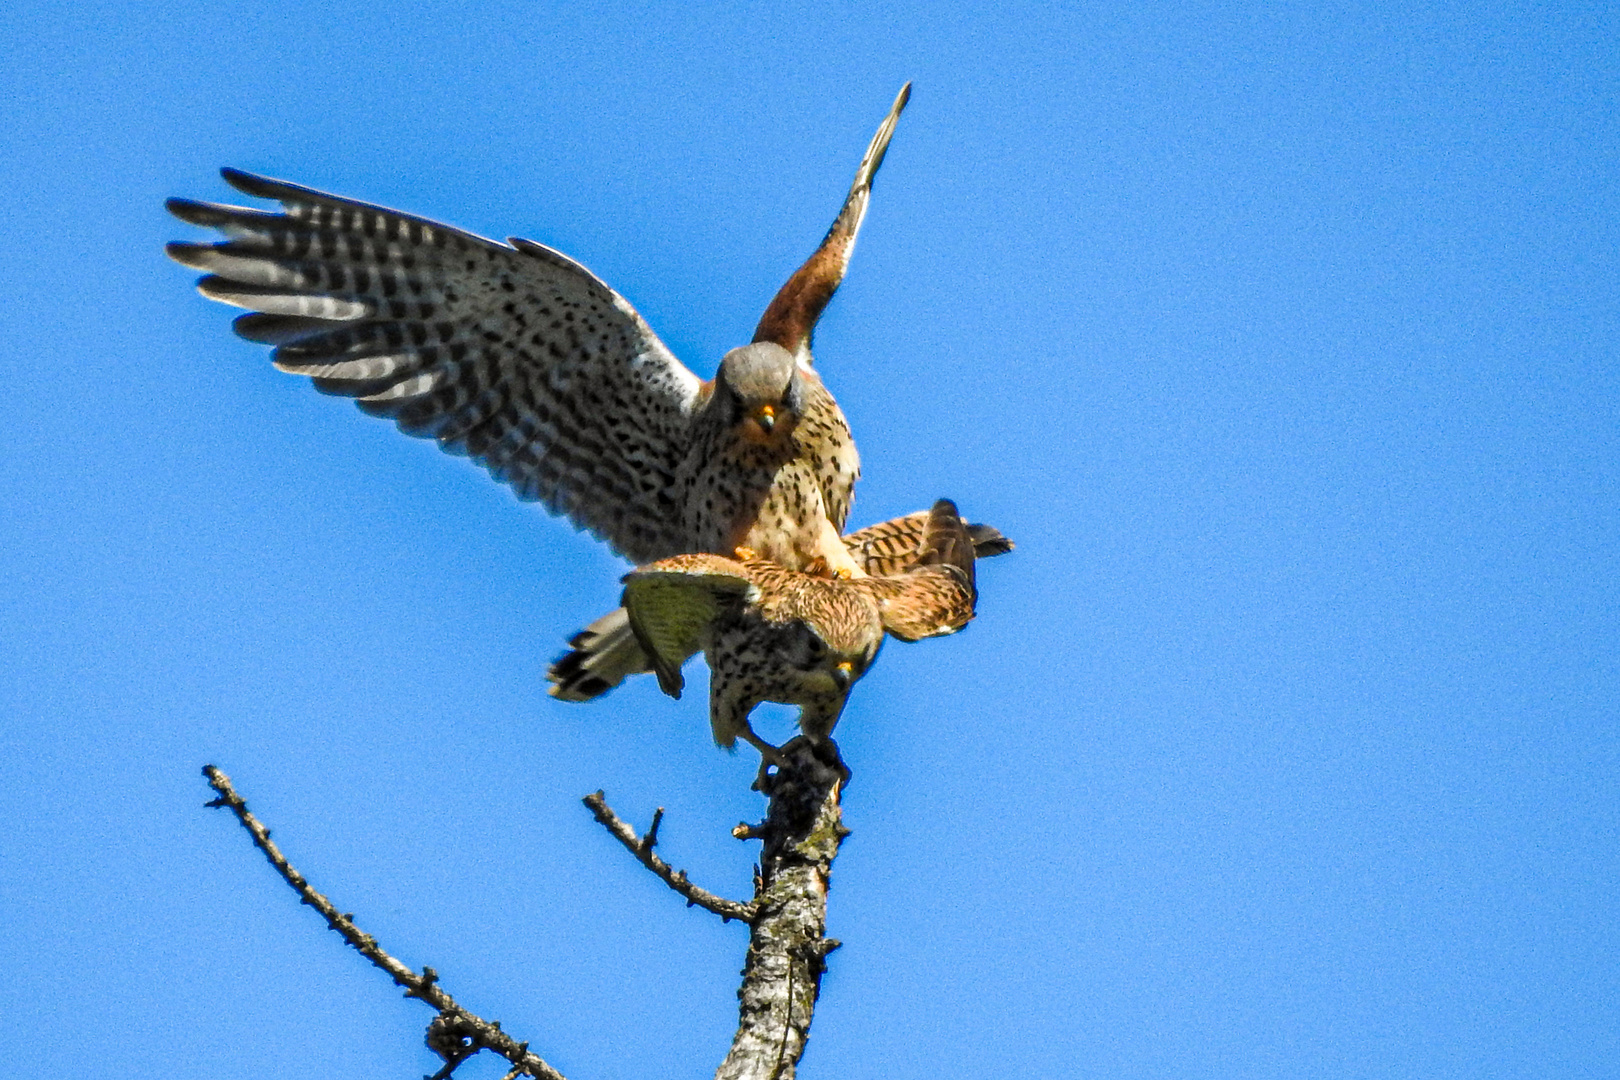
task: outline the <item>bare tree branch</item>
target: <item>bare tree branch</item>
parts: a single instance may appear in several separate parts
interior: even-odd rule
[[[781,748],[791,767],[774,771],[761,785],[770,800],[766,820],[757,826],[740,825],[733,833],[741,839],[763,839],[749,948],[739,995],[739,1026],[729,1053],[716,1074],[716,1080],[792,1080],[805,1045],[827,955],[840,945],[825,936],[826,902],[831,866],[848,831],[841,823],[840,789],[849,776],[831,739],[817,745],[800,736]]]
[[[684,870],[675,870],[656,854],[657,832],[663,816],[663,807],[658,808],[646,834],[638,837],[633,828],[616,814],[605,802],[605,793],[600,790],[582,799],[602,825],[649,870],[686,899],[688,906],[699,906],[720,916],[727,922],[734,919],[752,923],[757,905],[740,903],[709,892],[689,881]]]
[[[717,1080],[792,1080],[806,1044],[826,958],[840,943],[825,936],[826,903],[832,863],[847,832],[841,822],[841,789],[849,776],[831,739],[816,743],[800,736],[781,748],[785,765],[763,777],[759,786],[770,800],[763,823],[738,826],[732,833],[740,839],[763,841],[752,902],[744,904],[718,897],[690,883],[683,871],[676,871],[654,853],[662,808],[641,837],[608,806],[601,790],[583,800],[609,832],[688,903],[750,925],[750,941],[739,996],[739,1025],[729,1052],[716,1074]],[[437,972],[427,967],[418,975],[379,946],[291,866],[220,770],[207,765],[203,772],[218,796],[207,805],[230,809],[283,879],[350,944],[412,996],[438,1010],[427,1031],[426,1042],[446,1063],[432,1080],[449,1080],[462,1062],[488,1048],[513,1065],[505,1079],[563,1080],[560,1073],[502,1031],[498,1022],[487,1022],[463,1009],[439,986]]]
[[[299,895],[301,903],[313,907],[342,938],[405,990],[405,996],[421,1000],[439,1012],[427,1031],[427,1045],[447,1061],[438,1075],[446,1078],[465,1060],[485,1048],[494,1051],[514,1065],[510,1076],[528,1075],[539,1080],[564,1080],[563,1076],[530,1050],[526,1042],[518,1042],[502,1031],[499,1022],[487,1022],[461,1007],[438,984],[438,974],[429,966],[419,975],[381,948],[376,939],[358,929],[351,915],[342,913],[323,895],[314,889],[303,875],[292,867],[222,771],[209,764],[202,771],[218,797],[205,805],[230,809],[277,872]]]

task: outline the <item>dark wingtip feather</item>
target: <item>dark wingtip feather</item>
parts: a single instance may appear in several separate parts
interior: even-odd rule
[[[221,168],[220,175],[229,185],[238,190],[257,197],[273,199],[280,197],[275,193],[278,187],[286,186],[270,179],[227,166]]]
[[[203,202],[177,197],[171,197],[165,201],[165,208],[174,216],[186,223],[202,227],[227,230],[232,226],[251,229],[269,219],[285,220],[282,215],[258,209]]]
[[[968,535],[974,546],[976,558],[981,559],[1007,554],[1016,549],[1014,541],[992,526],[980,523],[971,523],[966,526]]]
[[[864,179],[856,181],[869,187],[884,160],[900,115],[909,103],[912,91],[912,84],[909,80],[902,87],[869,150],[870,159],[859,175]]]
[[[941,498],[931,508],[922,546],[919,564],[952,566],[961,571],[970,585],[974,582],[975,544],[953,501]]]
[[[172,242],[165,244],[164,250],[168,257],[182,265],[195,269],[207,269],[203,264],[207,260],[206,252],[213,250],[213,245],[184,242]]]
[[[171,197],[165,200],[165,208],[172,215],[186,223],[203,227],[214,227],[227,220],[229,215],[225,208],[216,205],[178,197]]]
[[[369,206],[329,194],[314,188],[270,178],[224,166],[221,170],[222,179],[238,190],[256,197],[289,204],[293,203],[340,204],[356,206]],[[383,209],[377,206],[370,209]]]
[[[246,340],[264,344],[279,346],[299,343],[316,336],[353,325],[345,322],[305,316],[254,312],[238,316],[233,323],[234,332]],[[302,356],[298,359],[308,360]]]
[[[207,205],[180,197],[168,197],[164,203],[165,209],[172,215],[182,220],[193,223],[189,215],[197,208]]]

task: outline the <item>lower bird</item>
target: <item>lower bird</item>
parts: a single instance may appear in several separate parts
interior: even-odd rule
[[[578,702],[591,701],[619,685],[627,676],[654,671],[654,663],[632,630],[626,609],[621,606],[570,637],[571,651],[558,658],[549,668],[550,695],[560,700]],[[875,524],[841,538],[854,564],[871,577],[891,577],[902,574],[919,560],[933,511],[923,510]],[[978,560],[1008,553],[1014,549],[1014,542],[990,525],[975,523],[964,525]],[[824,574],[826,566],[812,565],[804,568],[808,574]]]
[[[843,711],[850,689],[871,666],[886,633],[908,641],[956,632],[974,617],[976,540],[950,500],[940,500],[922,520],[921,537],[902,571],[886,575],[850,578],[795,572],[740,548],[735,559],[709,554],[682,555],[653,563],[626,574],[622,604],[629,630],[666,693],[678,698],[684,685],[680,667],[695,653],[704,651],[711,670],[710,719],[716,744],[731,748],[739,737],[757,748],[768,763],[783,764],[779,750],[753,732],[748,716],[761,701],[800,705],[799,729],[814,743],[826,742]],[[998,552],[1012,546],[991,529],[992,541],[981,526],[979,541]]]

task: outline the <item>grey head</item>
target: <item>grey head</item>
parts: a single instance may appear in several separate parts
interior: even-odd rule
[[[794,357],[788,350],[772,342],[757,342],[727,352],[722,360],[717,378],[720,387],[732,406],[734,421],[752,420],[758,426],[767,438],[778,425],[788,427],[799,418],[804,405],[805,383]]]

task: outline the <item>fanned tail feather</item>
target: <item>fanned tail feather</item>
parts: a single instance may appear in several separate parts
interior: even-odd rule
[[[569,639],[573,650],[558,658],[548,669],[547,677],[552,684],[550,695],[561,700],[581,702],[595,699],[617,686],[629,675],[651,671],[651,662],[633,634],[626,609],[620,607],[595,621]]]

